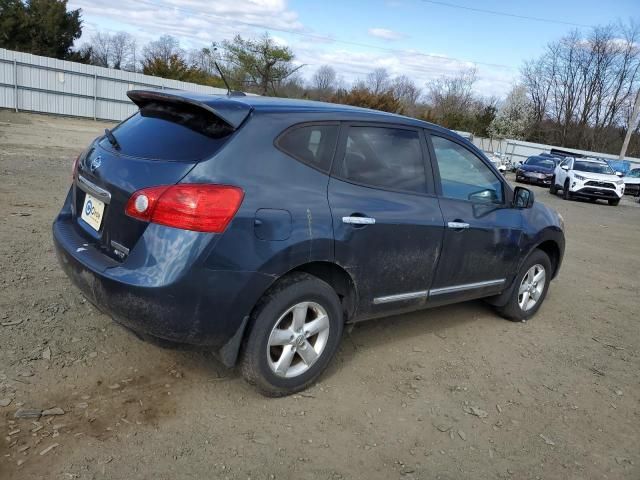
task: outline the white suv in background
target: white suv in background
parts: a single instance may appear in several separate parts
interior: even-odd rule
[[[618,205],[624,193],[624,183],[619,174],[612,169],[606,161],[598,159],[586,158],[574,158],[568,157],[556,167],[550,189],[551,194],[556,194],[558,190],[562,190],[563,198],[582,197],[594,202],[598,199],[608,200],[609,205]]]

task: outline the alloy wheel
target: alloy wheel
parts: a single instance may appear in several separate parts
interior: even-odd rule
[[[524,276],[519,287],[518,300],[518,304],[523,311],[527,311],[533,308],[538,302],[544,290],[546,279],[546,272],[544,267],[539,264],[534,264],[527,272]]]
[[[267,356],[268,364],[273,373],[280,377],[291,378],[302,374],[309,370],[321,356],[327,344],[330,328],[329,318],[325,309],[319,304],[315,302],[300,302],[284,312],[275,324],[268,339],[267,348]]]

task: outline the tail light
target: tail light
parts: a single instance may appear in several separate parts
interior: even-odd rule
[[[171,186],[158,186],[143,189],[135,192],[128,201],[124,213],[134,218],[144,221],[187,230],[218,233],[223,232],[236,213],[243,199],[244,193],[239,187],[223,185],[195,184],[180,184]]]
[[[80,159],[82,154],[78,154],[78,155],[75,159],[72,166],[72,182],[75,180],[77,172]]]

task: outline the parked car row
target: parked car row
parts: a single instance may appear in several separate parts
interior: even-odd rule
[[[624,194],[640,197],[640,168],[631,169],[626,175],[614,169],[609,161],[599,158],[563,156],[551,153],[542,153],[530,157],[515,168],[516,182],[533,184],[541,186],[548,186],[552,194],[562,191],[563,197],[567,199],[575,197],[585,198],[594,202],[600,199],[607,200],[610,205],[617,205]]]

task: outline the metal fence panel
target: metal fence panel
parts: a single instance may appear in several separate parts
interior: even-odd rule
[[[8,108],[29,111],[110,120],[122,120],[138,110],[125,93],[133,89],[146,88],[190,90],[203,93],[218,94],[226,94],[224,89],[150,76],[137,73],[87,65],[3,49],[0,49],[0,108]]]

